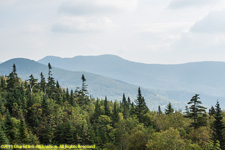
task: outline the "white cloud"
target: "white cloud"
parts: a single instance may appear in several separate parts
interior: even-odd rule
[[[113,28],[115,26],[111,20],[109,18],[105,17],[83,17],[69,16],[66,16],[59,18],[58,22],[54,24],[53,29],[53,31],[58,32],[95,32],[102,31]]]
[[[193,32],[204,33],[209,33],[224,34],[225,32],[225,10],[223,11],[214,11],[210,13],[206,16],[198,21],[192,26],[190,30]]]
[[[190,6],[199,7],[209,5],[209,6],[213,4],[217,4],[215,3],[222,1],[220,0],[173,0],[169,5],[170,8],[175,8],[175,9],[179,8],[190,7]]]
[[[111,12],[124,11],[131,11],[135,10],[138,6],[138,0],[69,0],[65,2],[64,2],[59,9],[60,12],[73,14],[77,15],[86,14],[98,14]]]
[[[45,31],[45,27],[43,25],[39,24],[29,24],[25,26],[24,26],[22,30],[23,33],[44,33]]]

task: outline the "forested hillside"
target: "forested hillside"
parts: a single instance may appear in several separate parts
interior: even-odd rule
[[[54,79],[59,81],[60,85],[65,88],[71,89],[75,89],[81,85],[80,77],[84,74],[88,81],[89,88],[88,89],[90,96],[96,98],[104,99],[105,96],[114,101],[116,99],[121,101],[123,93],[130,97],[131,100],[134,100],[136,97],[136,93],[138,86],[136,85],[129,84],[123,81],[117,80],[91,73],[82,71],[70,71],[58,68],[52,67],[52,72],[54,75]],[[40,80],[40,73],[42,72],[44,76],[48,76],[48,69],[47,65],[41,64],[32,60],[21,58],[17,58],[6,61],[0,65],[0,75],[7,75],[11,72],[12,64],[16,64],[18,76],[22,78],[23,80],[27,80],[31,74],[36,78]],[[145,95],[147,106],[152,109],[158,109],[154,106],[161,105],[164,107],[170,102],[176,103],[176,108],[182,109],[184,106],[184,102],[181,100],[177,101],[173,97],[169,98],[160,94],[157,92],[143,88],[142,89],[142,93]],[[185,98],[185,104],[193,94],[188,93],[187,99]],[[211,99],[216,99],[215,97]]]
[[[40,71],[41,80],[35,79],[32,73],[26,81],[18,77],[15,63],[11,72],[6,76],[0,76],[0,145],[6,144],[31,145],[43,144],[44,145],[60,145],[62,144],[75,145],[79,144],[84,145],[96,145],[95,149],[116,150],[199,150],[221,150],[225,150],[225,119],[224,121],[225,112],[222,111],[218,102],[207,112],[198,94],[193,96],[188,103],[184,113],[178,110],[174,110],[173,103],[169,103],[164,111],[158,106],[158,111],[153,111],[148,108],[143,94],[140,88],[137,89],[135,102],[132,102],[125,92],[121,98],[123,101],[116,101],[112,102],[107,96],[103,99],[98,99],[90,98],[88,92],[88,80],[84,74],[79,77],[81,81],[80,88],[69,90],[65,87],[61,87],[58,81],[55,81],[51,65],[48,63],[48,75],[45,77]]]

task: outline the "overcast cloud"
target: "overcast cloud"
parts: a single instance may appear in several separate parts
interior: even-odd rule
[[[190,62],[197,61],[225,61],[225,51],[223,50],[225,45],[225,2],[221,0],[156,0],[65,0],[31,0],[0,0],[0,51],[1,49],[0,61],[4,61],[16,57],[23,57],[37,60],[48,55],[53,55],[63,57],[73,57],[79,55],[91,55],[112,54],[117,55],[130,60],[147,63],[161,63],[165,64]]]

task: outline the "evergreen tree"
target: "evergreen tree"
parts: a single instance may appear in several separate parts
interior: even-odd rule
[[[173,107],[172,109],[172,105],[169,101],[169,103],[166,108],[165,110],[165,114],[168,115],[173,113],[174,111]]]
[[[63,100],[62,97],[62,90],[60,86],[58,81],[57,80],[56,87],[56,92],[54,97],[56,101],[57,104],[61,104]]]
[[[17,65],[13,64],[13,70],[9,75],[7,78],[7,90],[10,91],[18,87],[19,85],[19,79],[16,72],[16,66]]]
[[[65,144],[64,139],[64,126],[61,122],[56,128],[55,132],[54,133],[54,144],[58,145],[63,144]],[[68,132],[67,130],[66,132]]]
[[[41,75],[40,87],[43,92],[46,93],[46,83],[45,78],[42,72],[41,71],[40,77]]]
[[[69,102],[73,107],[74,105],[74,94],[72,89],[70,93],[70,98]]]
[[[98,98],[95,105],[95,111],[93,117],[94,115],[94,120],[98,119],[98,118],[101,114],[101,110],[99,100]]]
[[[55,83],[56,85],[54,78],[52,76],[51,70],[52,68],[50,63],[48,63],[49,72],[48,73],[48,78],[47,89],[47,93],[50,98],[53,98],[53,96],[55,93]]]
[[[81,76],[82,81],[82,85],[81,89],[78,93],[79,97],[79,100],[78,101],[80,106],[87,105],[88,105],[90,101],[87,95],[88,94],[86,80],[85,76],[82,74],[82,78]]]
[[[189,108],[190,112],[189,113],[186,117],[192,118],[194,121],[192,124],[194,127],[194,129],[197,129],[198,125],[197,118],[198,120],[198,117],[204,113],[206,108],[200,105],[201,104],[203,103],[198,99],[200,99],[199,94],[195,94],[190,101],[189,103],[188,101],[188,104],[192,104]]]
[[[136,105],[135,114],[136,114],[138,118],[140,123],[143,123],[144,121],[144,113],[145,115],[148,111],[148,108],[145,102],[145,100],[141,93],[141,90],[139,86],[138,91],[138,95],[136,101],[135,100]]]
[[[211,107],[209,110],[209,115],[212,116],[216,114],[215,108],[212,106]]]
[[[129,111],[128,100],[127,102],[124,92],[123,95],[122,103],[123,111],[123,115],[125,119],[127,119],[129,115]]]
[[[87,89],[86,79],[83,73],[81,78],[82,80],[82,86],[81,90],[84,95],[88,94]]]
[[[128,106],[132,105],[131,104],[131,101],[129,96],[128,98]]]
[[[8,110],[7,109],[6,116],[5,127],[6,135],[11,142],[12,143],[14,143],[14,141],[16,138],[15,130],[14,127],[13,123],[11,119],[11,116]]]
[[[45,116],[49,115],[49,105],[47,101],[47,97],[45,96],[43,96],[42,102],[41,107],[42,105],[42,115]]]
[[[25,124],[24,120],[21,120],[20,123],[19,133],[20,137],[19,135],[20,141],[21,144],[26,144],[27,142],[27,136]]]
[[[115,122],[116,124],[119,120],[119,116],[117,108],[117,105],[115,101],[114,103],[113,116],[112,121],[114,128],[115,126]]]
[[[65,144],[73,144],[74,142],[74,138],[72,126],[72,124],[71,123],[68,119],[65,125],[64,132],[64,140]]]
[[[222,113],[219,102],[217,100],[217,103],[215,107],[216,108],[215,113],[215,120],[213,124],[214,128],[214,143],[216,143],[217,139],[220,143],[220,146],[222,150],[225,150],[225,140],[224,129],[225,127],[223,121],[222,122],[223,118]]]
[[[158,109],[158,113],[157,111],[158,115],[160,115],[162,114],[162,112],[159,104]]]
[[[37,80],[39,79],[34,79],[34,78],[32,74],[28,77],[30,77],[29,81],[28,79],[29,83],[30,92],[32,95],[33,89],[37,84]]]
[[[110,114],[110,110],[109,109],[107,97],[105,97],[104,105],[105,115],[109,116]]]
[[[6,145],[10,144],[9,141],[9,140],[3,130],[0,124],[0,145]]]

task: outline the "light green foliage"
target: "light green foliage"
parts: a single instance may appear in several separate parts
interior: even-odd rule
[[[150,137],[150,139],[147,143],[147,148],[150,150],[176,150],[188,150],[188,145],[190,142],[183,139],[182,139],[178,130],[173,128],[169,128],[169,129],[165,131],[157,132],[153,133]]]

